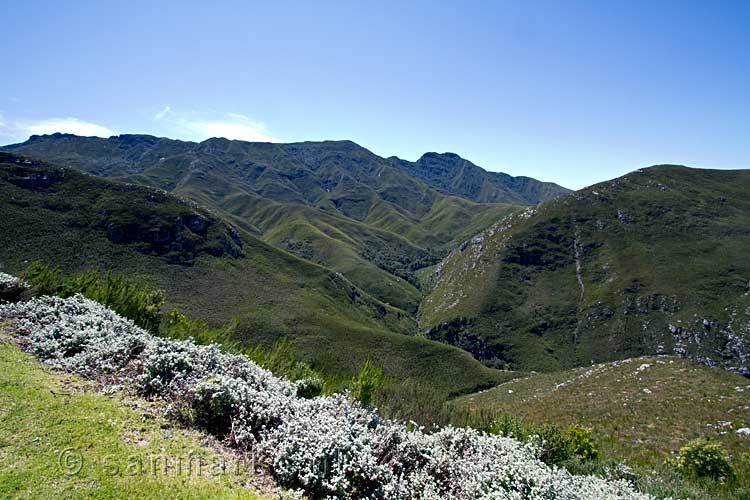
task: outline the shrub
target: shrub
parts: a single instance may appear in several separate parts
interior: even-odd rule
[[[227,443],[243,449],[253,445],[282,487],[299,488],[310,499],[375,500],[457,500],[461,499],[494,500],[503,498],[591,500],[607,498],[626,500],[652,500],[650,496],[636,492],[626,481],[608,481],[595,477],[574,476],[559,468],[547,466],[537,459],[538,446],[466,428],[444,427],[431,432],[382,418],[368,407],[352,403],[347,393],[311,399],[298,398],[296,385],[275,376],[243,356],[223,352],[215,345],[197,345],[191,341],[175,341],[157,338],[108,309],[78,294],[69,298],[43,297],[20,303],[0,304],[0,318],[11,320],[26,349],[41,353],[56,367],[96,378],[112,369],[119,369],[115,381],[131,386],[138,381],[159,381],[142,387],[156,396],[186,408],[194,417],[194,421],[215,434],[226,437]],[[383,376],[368,360],[354,382],[360,394],[371,394]],[[113,381],[110,375],[99,380]]]
[[[677,456],[668,462],[683,475],[700,478],[705,477],[721,481],[732,478],[734,474],[733,468],[729,461],[728,454],[721,444],[716,442],[709,438],[704,439],[698,439],[691,441],[681,448]]]
[[[323,379],[315,373],[306,377],[295,382],[297,389],[296,393],[298,397],[309,399],[322,395],[324,390],[325,383]]]
[[[569,434],[558,427],[551,424],[538,426],[531,423],[525,423],[508,415],[504,415],[500,418],[495,420],[490,427],[490,433],[513,438],[523,442],[536,443],[538,450],[538,458],[548,465],[559,465],[571,458],[574,452]]]
[[[297,359],[292,341],[287,338],[282,338],[275,342],[270,350],[265,349],[261,346],[257,346],[246,353],[254,361],[275,374],[295,382],[298,396],[309,399],[323,394],[326,380],[308,364]]]
[[[368,357],[360,371],[354,377],[352,381],[352,395],[364,406],[369,406],[372,402],[377,390],[383,382],[384,374],[383,370],[373,365]]]
[[[209,377],[200,381],[193,390],[194,399],[191,406],[193,420],[195,424],[213,434],[220,436],[226,435],[231,427],[232,419],[236,413],[237,401],[232,397],[232,393],[226,385],[225,379]]]
[[[188,318],[188,317],[175,308],[170,313],[167,321],[162,333],[169,338],[180,339],[187,339],[192,338],[197,340],[201,343],[211,343],[228,339],[235,325],[234,323],[228,327],[222,328],[210,328],[207,323],[201,320]]]
[[[162,291],[143,286],[120,275],[114,275],[110,270],[102,275],[97,271],[88,271],[81,273],[75,274],[63,280],[62,285],[62,296],[67,297],[79,292],[90,299],[105,305],[111,308],[120,314],[133,320],[136,324],[149,331],[157,333],[161,319],[160,313],[164,298]]]
[[[565,433],[568,438],[570,452],[584,460],[596,460],[599,456],[599,452],[594,443],[592,430],[578,425],[571,425]]]
[[[539,458],[545,463],[549,465],[560,465],[571,459],[573,455],[577,454],[573,445],[570,435],[555,425],[545,425],[537,429],[535,433],[540,441],[540,447]]]
[[[504,415],[490,419],[487,415],[479,414],[468,418],[468,425],[484,430],[490,434],[511,437],[523,442],[535,443],[538,450],[538,458],[548,465],[561,465],[574,458],[585,460],[596,460],[600,457],[598,451],[594,444],[593,435],[591,430],[578,425],[572,425],[566,431],[553,424],[537,425],[517,419],[509,415]]]
[[[118,313],[132,320],[139,326],[154,333],[158,332],[161,307],[163,303],[163,292],[137,283],[120,275],[115,275],[110,271],[104,274],[95,270],[80,272],[67,277],[61,277],[61,272],[59,268],[36,261],[27,268],[26,277],[33,285],[33,290],[36,295],[55,295],[65,298],[79,293],[90,299],[109,307]]]
[[[60,290],[60,276],[61,272],[59,267],[52,267],[39,261],[34,261],[28,267],[25,274],[26,279],[33,285],[33,292],[37,295],[57,295]]]

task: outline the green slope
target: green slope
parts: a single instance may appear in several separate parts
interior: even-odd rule
[[[579,191],[505,219],[458,248],[440,265],[437,285],[421,306],[420,326],[431,337],[461,345],[480,358],[522,369],[550,370],[646,354],[675,354],[744,372],[750,367],[750,262],[746,257],[750,239],[750,171],[713,171],[674,166],[656,166]]]
[[[497,381],[499,373],[485,368],[461,350],[412,336],[416,325],[409,316],[369,296],[340,275],[279,250],[241,230],[237,231],[214,215],[163,192],[132,185],[126,185],[0,153],[0,269],[17,275],[33,259],[47,260],[69,272],[91,267],[108,268],[147,281],[166,290],[168,311],[173,305],[218,327],[236,319],[238,323],[231,340],[250,346],[287,336],[295,338],[301,357],[332,376],[349,377],[369,356],[382,363],[389,375],[399,379],[420,378],[444,393],[468,391]]]
[[[655,466],[662,463],[682,446],[692,439],[711,437],[721,442],[732,454],[738,465],[743,463],[742,455],[747,449],[749,438],[735,431],[750,426],[750,382],[739,375],[699,365],[689,360],[665,356],[635,358],[551,373],[544,373],[514,380],[478,394],[463,396],[454,401],[454,406],[465,410],[507,414],[536,423],[553,423],[559,425],[582,424],[593,428],[607,456],[646,466]],[[750,468],[750,463],[744,462],[744,468]]]
[[[165,189],[197,202],[231,220],[233,224],[276,246],[341,273],[360,288],[376,298],[413,315],[422,297],[415,274],[418,269],[433,264],[461,240],[481,230],[512,209],[511,205],[495,203],[474,203],[462,198],[441,194],[394,164],[349,141],[334,141],[287,144],[252,143],[217,139],[194,143],[145,136],[123,135],[108,139],[86,138],[65,134],[35,137],[24,143],[6,149],[79,168],[94,174]],[[518,202],[521,198],[509,196],[508,201]]]
[[[144,401],[123,400],[122,396],[109,397],[97,393],[94,385],[77,377],[51,372],[30,356],[0,337],[0,463],[0,498],[87,498],[106,499],[129,498],[152,499],[262,499],[245,487],[247,466],[234,464],[229,457],[223,458],[202,442],[203,436],[195,432],[174,428],[156,413],[163,411]],[[214,473],[223,460],[227,467],[223,473]],[[182,462],[182,472],[176,468]]]

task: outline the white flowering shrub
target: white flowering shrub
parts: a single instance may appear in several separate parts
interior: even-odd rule
[[[193,423],[243,449],[257,451],[281,486],[302,490],[310,498],[335,499],[430,500],[611,499],[644,500],[652,497],[634,491],[627,481],[608,481],[594,477],[574,476],[563,469],[549,467],[537,459],[539,451],[534,445],[469,429],[448,427],[430,433],[380,418],[376,412],[353,402],[349,393],[309,399],[300,396],[300,385],[276,377],[244,356],[223,353],[216,345],[201,346],[191,341],[174,341],[155,337],[101,305],[78,295],[66,299],[43,297],[20,303],[0,304],[0,320],[12,320],[22,346],[56,368],[89,376],[119,376],[118,383],[129,385],[145,395],[163,398],[182,416],[189,415]]]
[[[116,371],[124,367],[151,340],[151,336],[110,310],[81,296],[68,299],[54,297],[43,297],[26,302],[0,305],[0,318],[13,319],[18,332],[25,334],[29,350],[55,368],[79,373],[89,376]]]
[[[15,301],[20,297],[22,293],[30,288],[29,284],[19,278],[0,272],[0,302],[5,301]]]

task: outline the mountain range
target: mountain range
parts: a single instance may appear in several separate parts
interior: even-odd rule
[[[466,162],[456,162],[446,167],[455,179],[448,185],[412,174],[408,163],[380,157],[350,141],[309,142],[289,144],[259,143],[213,139],[197,143],[140,135],[122,135],[105,139],[64,134],[33,136],[25,143],[5,147],[9,151],[80,169],[95,175],[163,189],[192,200],[222,216],[254,236],[305,259],[338,271],[369,294],[412,315],[416,312],[422,297],[417,270],[435,263],[462,240],[483,229],[518,205],[536,203],[568,190],[527,178],[516,178],[521,190],[516,191],[510,184],[500,189],[496,175]],[[461,196],[479,182],[495,187],[477,199]]]
[[[47,196],[5,179],[4,211],[17,214],[3,223],[5,251],[0,262],[14,272],[28,259],[46,257],[75,269],[95,263],[146,275],[164,287],[177,305],[218,325],[240,317],[234,340],[250,345],[288,336],[295,338],[302,355],[315,366],[344,377],[368,356],[375,355],[397,376],[431,383],[446,393],[468,392],[507,379],[509,372],[559,370],[642,355],[671,354],[750,375],[750,269],[743,254],[749,243],[750,172],[702,170],[666,165],[649,168],[575,192],[533,179],[489,172],[454,154],[426,153],[416,162],[380,157],[348,140],[278,144],[209,139],[200,144],[142,135],[123,135],[104,139],[55,134],[4,147],[6,164],[18,170],[29,160],[36,170],[15,177],[25,178],[66,166],[67,177],[59,184],[71,193],[51,203]],[[76,193],[121,192],[125,185],[143,200],[152,192],[172,200],[166,205],[129,208],[125,198],[83,196]],[[177,215],[171,204],[193,207],[215,232],[194,233],[189,215]],[[12,211],[16,199],[34,209],[38,235],[30,232],[25,243],[15,241],[32,222],[23,210]],[[84,237],[101,243],[89,252],[75,253],[76,241]],[[118,212],[127,223],[111,227],[109,217]],[[55,236],[61,226],[69,239]],[[81,222],[84,213],[97,222]]]

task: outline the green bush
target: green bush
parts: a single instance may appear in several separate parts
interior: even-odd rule
[[[325,382],[321,377],[316,374],[313,374],[297,381],[297,396],[308,399],[314,398],[323,394]]]
[[[170,313],[166,325],[161,334],[170,338],[185,340],[191,338],[202,344],[213,343],[221,343],[228,339],[236,325],[234,323],[228,327],[211,329],[206,322],[196,319],[190,319],[175,308]]]
[[[521,420],[509,415],[503,415],[499,417],[491,417],[484,413],[478,413],[466,417],[463,424],[493,434],[513,438],[523,442],[536,442],[539,446],[539,459],[549,465],[559,465],[566,464],[573,459],[585,461],[596,461],[599,457],[599,452],[595,446],[591,430],[578,425],[573,425],[564,430],[553,424],[539,425]]]
[[[541,441],[540,460],[550,465],[559,465],[570,460],[576,454],[569,434],[553,424],[542,426],[536,429],[535,433]]]
[[[36,295],[57,295],[65,298],[79,293],[112,309],[121,315],[130,319],[139,326],[154,333],[158,332],[161,319],[160,314],[163,301],[163,292],[138,283],[119,275],[115,275],[110,271],[105,273],[95,270],[84,271],[62,278],[60,269],[38,261],[31,264],[25,274],[26,280],[30,282]]]
[[[297,359],[293,344],[289,339],[285,338],[280,339],[269,349],[259,345],[251,348],[244,348],[231,342],[233,332],[238,326],[237,320],[227,327],[219,328],[211,328],[202,320],[189,318],[176,309],[172,309],[162,335],[172,338],[183,339],[191,338],[202,344],[211,343],[219,343],[224,346],[241,352],[258,364],[269,370],[276,375],[297,383],[297,394],[301,397],[312,398],[323,394],[325,381],[310,365]]]
[[[490,429],[490,433],[502,435],[526,442],[533,441],[539,443],[539,459],[549,465],[559,465],[571,458],[574,453],[570,435],[553,424],[539,425],[524,422],[507,415],[495,420]]]
[[[61,277],[60,279],[61,270],[57,267],[54,268],[39,261],[35,261],[30,264],[25,273],[25,278],[33,287],[33,292],[37,295],[57,295],[60,289]]]
[[[578,425],[571,425],[565,433],[568,439],[570,453],[584,460],[595,460],[599,458],[599,452],[594,443],[592,430]]]
[[[368,357],[358,374],[353,377],[351,386],[353,395],[363,406],[367,406],[371,404],[376,392],[383,382],[384,376],[383,369],[374,366]]]
[[[281,376],[297,383],[297,395],[309,399],[323,394],[325,382],[322,376],[307,363],[297,359],[292,341],[287,338],[282,338],[274,343],[273,347],[269,350],[259,346],[245,352],[251,359],[276,375]]]
[[[668,462],[683,475],[692,477],[701,478],[705,477],[720,481],[731,479],[735,474],[726,451],[721,444],[710,439],[710,438],[692,440],[681,448],[677,456]]]

